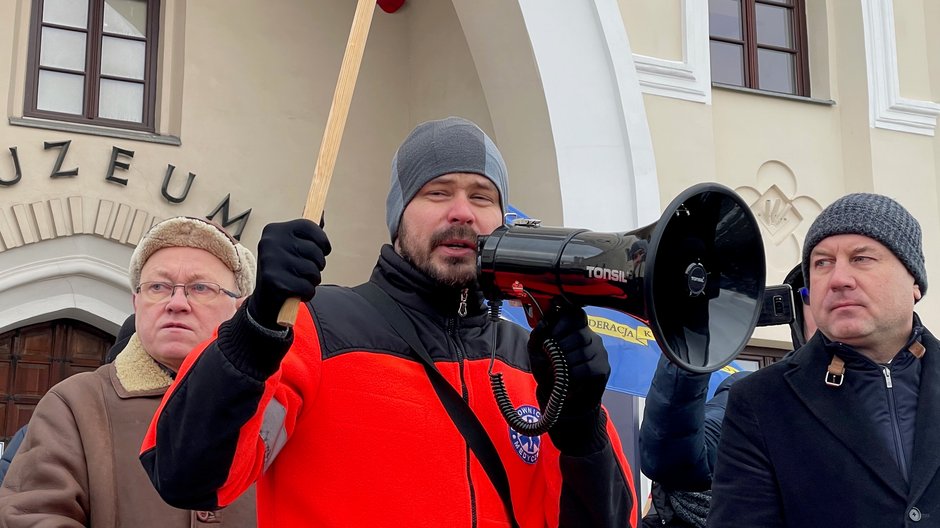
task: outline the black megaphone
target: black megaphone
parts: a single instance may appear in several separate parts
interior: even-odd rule
[[[750,208],[731,189],[715,183],[702,183],[685,190],[671,202],[657,222],[630,232],[602,233],[581,229],[546,227],[527,219],[496,229],[491,235],[479,237],[478,272],[483,293],[489,301],[520,300],[533,327],[559,299],[580,306],[597,306],[618,310],[648,323],[664,355],[685,370],[702,373],[715,371],[732,361],[746,345],[761,314],[765,284],[765,256],[759,228]],[[496,398],[508,422],[520,433],[542,434],[551,424],[527,424],[520,419],[506,396]],[[556,368],[557,358],[551,359],[557,382],[567,376],[562,355],[561,365]],[[550,397],[541,421],[549,421],[553,403]],[[494,378],[494,392],[500,384]]]

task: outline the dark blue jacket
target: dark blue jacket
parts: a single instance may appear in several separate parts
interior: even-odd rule
[[[728,392],[733,383],[745,376],[748,372],[738,372],[723,380],[712,398],[706,404],[706,396],[711,374],[695,374],[679,368],[663,356],[659,360],[645,404],[644,416],[639,435],[641,469],[646,476],[670,490],[699,491],[710,489]]]
[[[749,526],[778,527],[940,527],[940,342],[921,326],[915,315],[914,338],[922,331],[920,342],[925,350],[920,360],[909,351],[921,348],[916,342],[898,353],[887,368],[868,361],[847,347],[829,342],[819,333],[793,355],[750,376],[731,391],[712,491],[709,527]],[[827,385],[824,378],[834,353],[845,359],[847,369],[841,387]]]
[[[7,444],[0,459],[0,482],[1,484],[25,435],[27,430],[28,424],[22,426],[14,435]]]

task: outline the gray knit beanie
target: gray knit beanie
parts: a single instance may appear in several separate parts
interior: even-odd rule
[[[492,181],[499,192],[501,208],[505,214],[508,199],[508,178],[506,166],[500,153],[493,141],[474,123],[460,117],[449,117],[441,120],[430,121],[420,124],[412,131],[399,148],[392,162],[390,190],[387,199],[387,222],[392,242],[397,238],[400,220],[406,206],[426,183],[440,176],[451,173],[473,173],[481,175]]]
[[[866,236],[879,242],[891,250],[912,275],[922,294],[926,294],[927,280],[923,250],[921,229],[917,220],[902,206],[892,199],[882,195],[866,193],[856,193],[847,195],[837,200],[823,210],[811,226],[805,238],[802,255],[802,265],[804,277],[809,284],[809,256],[814,247],[825,238],[833,235],[846,234],[856,234]]]

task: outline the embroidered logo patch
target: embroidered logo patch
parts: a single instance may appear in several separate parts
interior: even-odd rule
[[[513,446],[520,458],[525,462],[529,464],[535,464],[539,454],[541,438],[537,436],[533,437],[522,435],[509,427],[510,438]],[[515,410],[522,418],[526,423],[535,423],[540,419],[541,414],[538,408],[530,405],[522,405]]]

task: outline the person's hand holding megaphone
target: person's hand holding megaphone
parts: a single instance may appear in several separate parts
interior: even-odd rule
[[[258,245],[258,267],[256,275],[256,288],[247,301],[248,314],[259,324],[269,329],[279,331],[286,329],[277,322],[279,310],[288,298],[298,298],[302,303],[310,300],[321,281],[321,272],[326,264],[326,257],[331,251],[331,245],[322,227],[307,219],[297,219],[286,222],[266,224]]]
[[[543,409],[552,389],[553,377],[549,359],[541,347],[546,339],[553,338],[563,352],[569,369],[568,393],[558,420],[548,433],[556,447],[565,455],[582,456],[594,453],[603,448],[607,438],[605,421],[601,416],[601,400],[611,371],[606,350],[600,337],[589,328],[586,313],[582,308],[559,299],[553,302],[551,307],[530,334],[528,348],[533,374],[537,383],[536,396]]]

